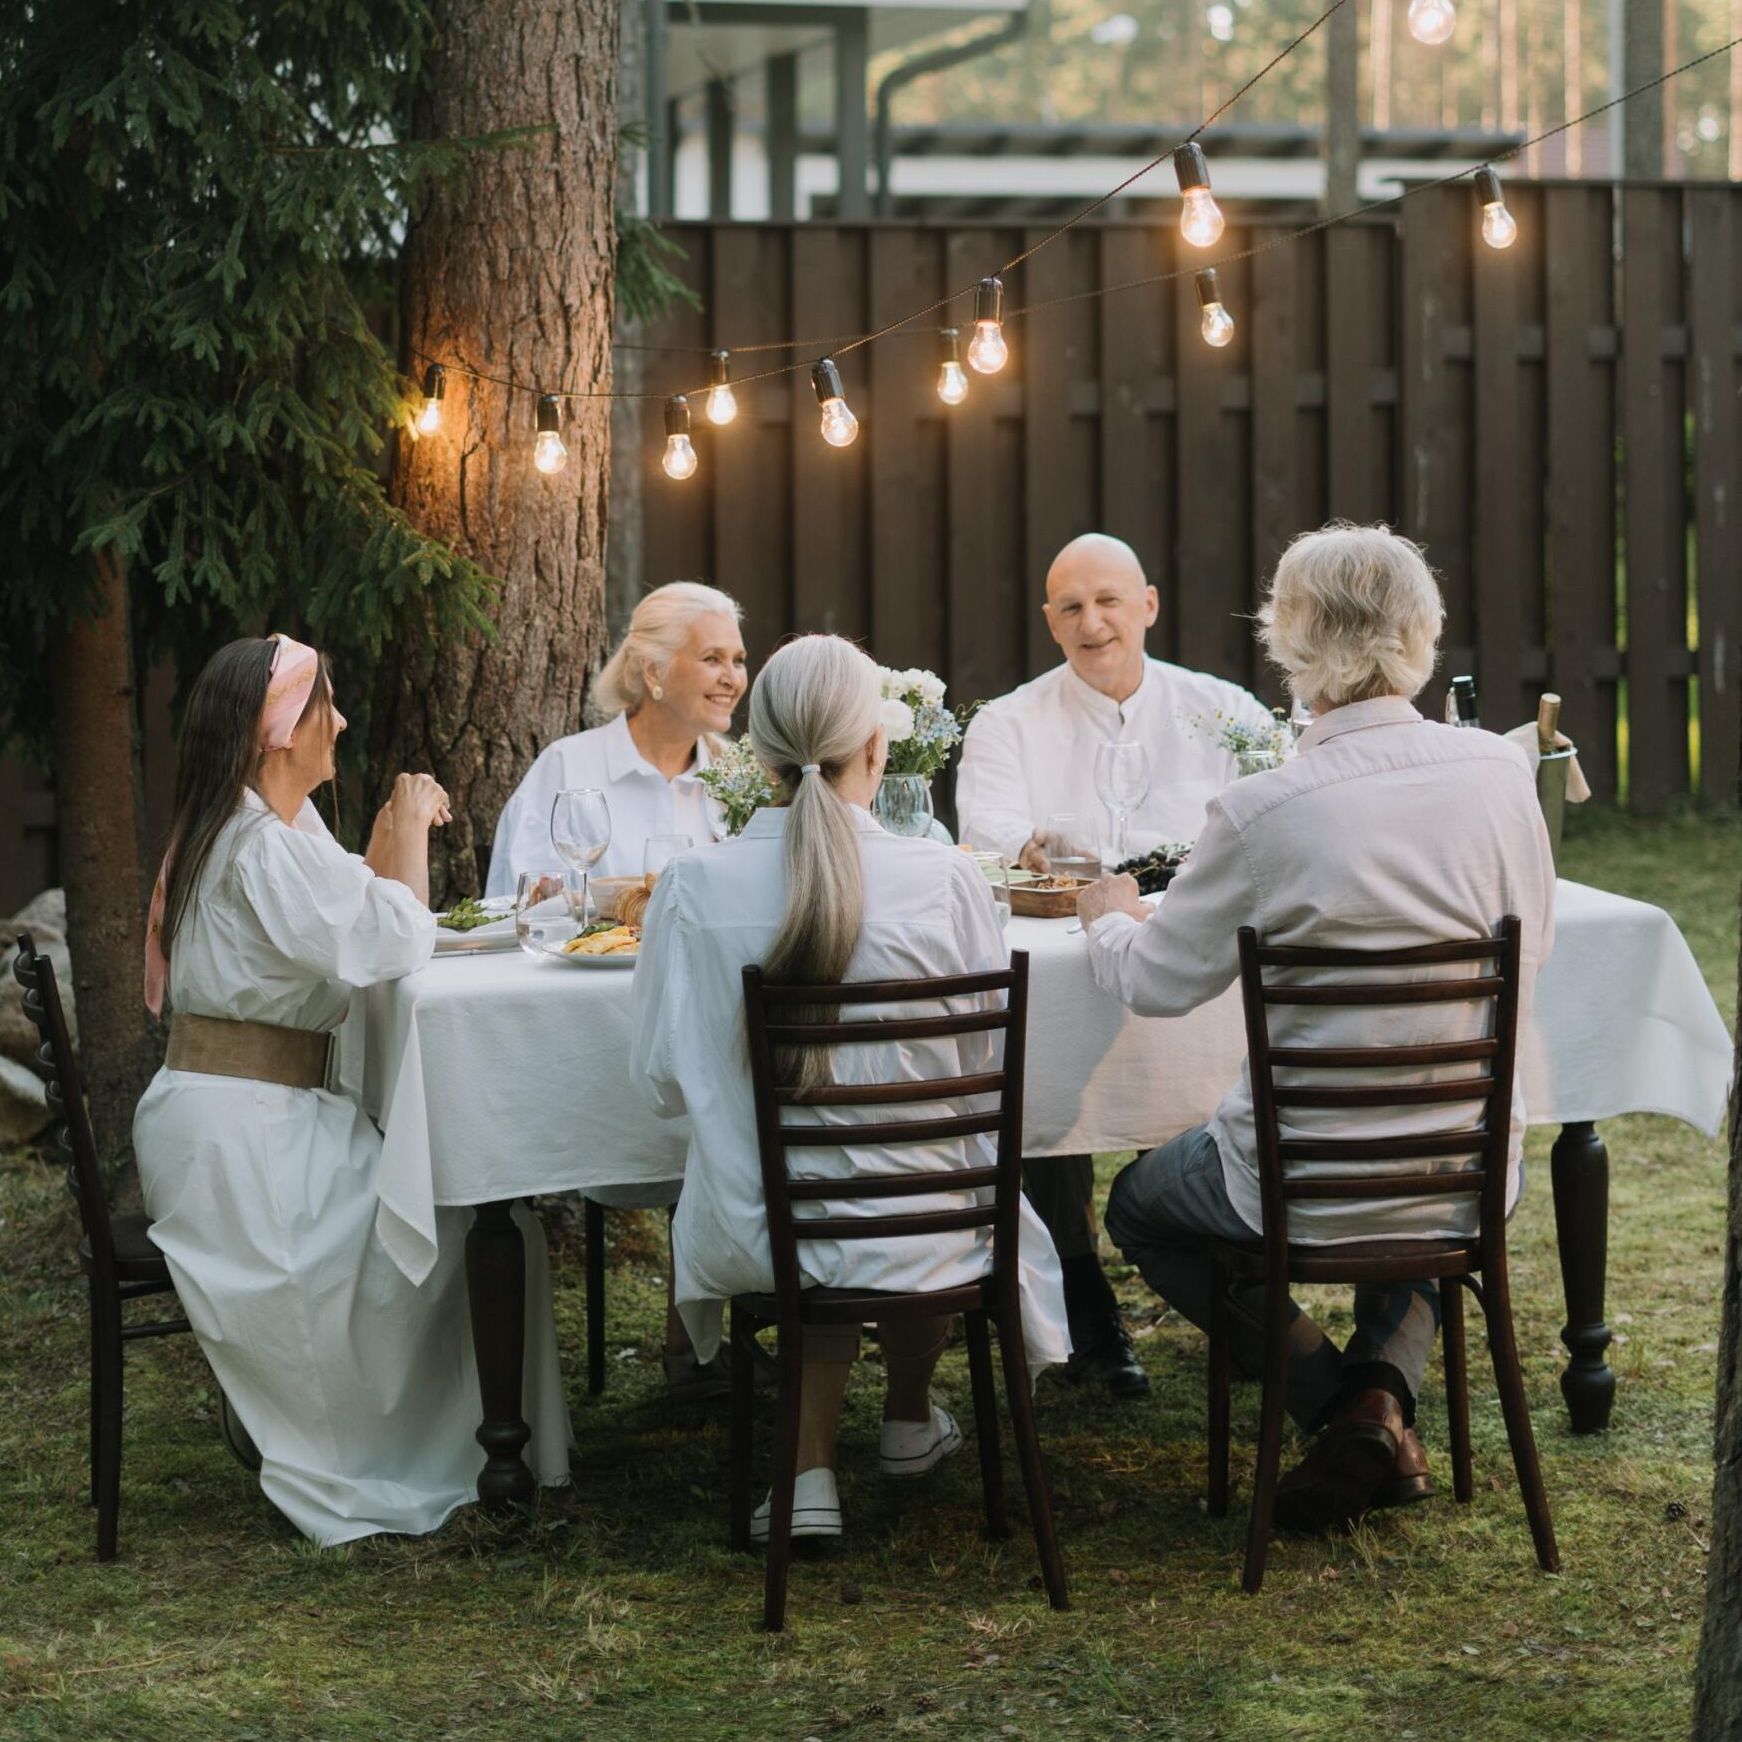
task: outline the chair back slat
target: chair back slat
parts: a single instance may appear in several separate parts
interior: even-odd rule
[[[781,1106],[875,1106],[962,1098],[1002,1092],[1005,1077],[1001,1071],[962,1076],[886,1083],[837,1084],[805,1089],[790,1086],[776,1087],[774,1096]]]
[[[1380,983],[1370,986],[1339,984],[1300,986],[1263,984],[1260,995],[1266,1005],[1310,1005],[1368,1007],[1387,1005],[1464,1002],[1498,996],[1505,982],[1498,976],[1467,976],[1447,980]]]
[[[985,1114],[941,1116],[929,1119],[781,1126],[778,1133],[787,1148],[815,1148],[914,1143],[991,1133],[1000,1129],[1001,1114],[996,1111]]]
[[[842,1044],[877,1043],[898,1039],[946,1038],[1007,1028],[1009,1019],[1004,1011],[854,1022],[770,1023],[766,1032],[775,1045]],[[830,988],[812,988],[820,1003],[821,994]]]
[[[13,974],[23,991],[23,1007],[40,1035],[35,1065],[45,1082],[48,1105],[61,1122],[56,1145],[67,1159],[67,1182],[78,1204],[83,1232],[91,1247],[93,1273],[109,1287],[117,1286],[113,1234],[107,1194],[52,960],[37,949],[30,931],[19,932]]]
[[[1506,915],[1493,935],[1382,951],[1264,944],[1250,926],[1239,930],[1241,980],[1259,1157],[1260,1192],[1267,1270],[1286,1281],[1290,1203],[1313,1199],[1372,1203],[1403,1198],[1474,1196],[1478,1202],[1477,1246],[1503,1237],[1519,991],[1520,921]],[[1271,1012],[1280,1007],[1380,1008],[1484,1003],[1493,1005],[1492,1034],[1465,1039],[1405,1045],[1303,1045],[1292,1035],[1285,1046],[1270,1045]],[[1449,1131],[1369,1136],[1353,1123],[1347,1135],[1282,1136],[1278,1109],[1357,1110],[1457,1105],[1469,1106],[1480,1122]],[[1453,1064],[1487,1064],[1488,1073],[1437,1082],[1401,1083],[1383,1074],[1402,1066],[1424,1069]],[[1464,962],[1492,964],[1492,971],[1420,980],[1370,977]],[[1339,971],[1333,984],[1272,984],[1263,971],[1310,969]],[[1324,1084],[1301,1080],[1293,1072],[1375,1072],[1367,1081]],[[1277,1084],[1276,1071],[1290,1071],[1289,1082]]]
[[[909,1170],[895,1175],[789,1179],[787,1194],[791,1200],[865,1199],[923,1195],[939,1191],[941,1180],[950,1192],[996,1186],[998,1169],[992,1166],[955,1170],[944,1176],[933,1170]]]
[[[776,1293],[781,1312],[796,1322],[800,1289],[799,1246],[806,1241],[928,1236],[981,1228],[993,1229],[992,1281],[1015,1301],[1028,958],[1018,950],[1007,970],[930,979],[799,986],[770,986],[755,964],[742,969],[751,1074]],[[775,1084],[776,1046],[850,1045],[923,1039],[943,1040],[1001,1032],[1004,1052],[1000,1069],[923,1080],[832,1084],[810,1091]],[[997,1136],[996,1164],[950,1170],[922,1164],[858,1178],[790,1178],[788,1151],[964,1140],[987,1135]],[[957,1209],[912,1211],[887,1215],[794,1217],[793,1202],[893,1198],[982,1191],[991,1186],[990,1201]],[[782,1107],[804,1105],[850,1108],[921,1102],[961,1102],[995,1096],[995,1107],[918,1119],[842,1119],[823,1124],[782,1124]],[[794,1021],[792,1006],[824,1012],[851,1005],[934,1005],[944,999],[1003,995],[1003,1007],[862,1021]]]

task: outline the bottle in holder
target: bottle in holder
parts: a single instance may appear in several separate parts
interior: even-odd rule
[[[1446,702],[1446,723],[1465,728],[1480,729],[1480,721],[1478,717],[1475,680],[1472,676],[1460,675],[1452,679]]]

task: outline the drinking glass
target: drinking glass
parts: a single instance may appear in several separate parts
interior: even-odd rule
[[[986,879],[991,889],[995,903],[999,907],[1001,923],[1007,921],[1010,915],[1011,901],[1008,860],[997,852],[970,850],[969,855]]]
[[[584,924],[585,874],[565,869],[554,869],[520,874],[513,907],[516,942],[523,951],[535,957],[556,951],[578,934]]]
[[[1128,860],[1128,823],[1130,812],[1147,798],[1150,777],[1147,754],[1142,744],[1126,741],[1098,744],[1095,755],[1094,776],[1097,796],[1113,817],[1114,830],[1113,851],[1116,865]]]
[[[650,891],[656,879],[674,858],[694,848],[693,838],[687,834],[666,834],[649,836],[644,851],[644,885]]]
[[[1101,868],[1095,829],[1087,817],[1072,813],[1053,813],[1046,818],[1041,831],[1041,846],[1047,857],[1051,873],[1091,881],[1099,877]]]
[[[589,910],[588,875],[609,846],[611,839],[611,818],[604,793],[597,789],[572,789],[559,792],[553,802],[550,826],[552,844],[558,856],[581,875],[583,924]]]

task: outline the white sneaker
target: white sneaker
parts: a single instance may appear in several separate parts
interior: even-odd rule
[[[791,1535],[795,1539],[803,1537],[839,1537],[842,1533],[842,1516],[834,1471],[819,1466],[798,1475],[795,1485]],[[769,1538],[772,1503],[771,1495],[752,1515],[750,1533],[753,1543],[766,1544]]]
[[[934,1400],[929,1421],[923,1423],[884,1421],[881,1428],[880,1469],[884,1475],[903,1478],[923,1475],[944,1459],[959,1451],[964,1443],[957,1423],[950,1411]]]

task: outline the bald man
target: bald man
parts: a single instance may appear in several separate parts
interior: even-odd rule
[[[1061,813],[1083,817],[1097,843],[1110,842],[1113,825],[1095,796],[1095,750],[1102,741],[1136,741],[1148,752],[1149,791],[1128,817],[1132,852],[1196,839],[1206,802],[1236,777],[1235,759],[1211,738],[1217,714],[1264,730],[1274,724],[1268,709],[1238,685],[1146,656],[1143,638],[1158,616],[1159,598],[1131,547],[1105,534],[1086,534],[1066,544],[1047,573],[1044,616],[1065,662],[978,711],[967,731],[956,788],[961,840],[1044,871],[1047,864],[1046,820]],[[1063,1266],[1073,1345],[1068,1377],[1104,1384],[1117,1395],[1139,1395],[1149,1387],[1097,1257],[1091,1157],[1074,1155],[1025,1163],[1026,1192],[1053,1235]]]

